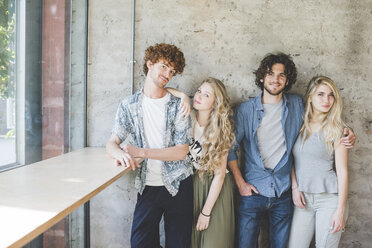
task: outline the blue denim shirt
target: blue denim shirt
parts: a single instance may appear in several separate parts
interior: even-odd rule
[[[234,120],[235,118],[235,127],[236,143],[230,151],[228,157],[228,161],[238,160],[237,151],[240,144],[242,147],[243,166],[240,166],[244,180],[255,186],[261,195],[269,197],[279,196],[288,190],[291,184],[290,176],[293,160],[292,149],[302,124],[303,104],[301,97],[293,94],[283,94],[282,116],[281,121],[285,139],[286,150],[287,150],[277,165],[273,170],[265,168],[260,154],[258,143],[257,130],[262,120],[264,114],[264,110],[261,101],[261,95],[239,105],[235,111]]]
[[[131,144],[132,145],[143,148],[147,147],[144,131],[143,123],[142,100],[142,94],[143,88],[131,96],[123,100],[120,104],[118,108],[112,133],[119,138],[121,143]],[[182,100],[171,95],[170,99],[166,105],[166,123],[163,138],[164,147],[171,147],[180,144],[187,144],[191,139],[191,122],[190,117],[186,118],[182,117],[179,113],[179,105]],[[164,185],[171,195],[174,196],[177,194],[179,188],[180,182],[192,174],[192,165],[185,160],[180,160],[178,161],[163,161],[162,172],[162,177]],[[135,186],[141,195],[145,187],[147,166],[148,159],[145,159],[141,164],[135,182]]]

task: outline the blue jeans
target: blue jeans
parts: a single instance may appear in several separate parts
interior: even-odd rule
[[[275,248],[284,248],[287,246],[289,235],[293,211],[293,206],[291,194],[291,190],[289,190],[278,197],[266,197],[255,193],[251,196],[241,196],[241,199],[239,209],[239,248],[251,248],[258,247],[258,238],[260,229],[261,221],[266,212],[269,216],[269,231],[270,247]]]

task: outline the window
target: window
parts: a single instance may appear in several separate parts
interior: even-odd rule
[[[84,0],[73,1],[11,0],[0,0],[0,172],[20,166],[32,163],[84,147],[86,143],[86,68],[87,34],[87,10],[88,2]],[[85,209],[81,207],[64,220],[58,223],[45,234],[38,237],[25,247],[51,247],[56,242],[69,242],[74,247],[80,247],[89,240],[84,228],[90,227],[84,224],[88,217]]]
[[[16,97],[16,49],[16,11],[15,0],[0,0],[0,149],[1,153],[0,160],[0,168],[7,165],[16,163],[16,103],[15,99]]]

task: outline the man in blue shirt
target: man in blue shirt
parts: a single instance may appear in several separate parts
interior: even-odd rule
[[[236,143],[229,153],[228,160],[229,167],[233,174],[241,196],[239,210],[239,247],[258,247],[258,239],[261,221],[266,212],[269,216],[269,231],[270,247],[285,248],[287,244],[292,217],[293,207],[291,192],[291,183],[290,176],[293,160],[291,151],[302,124],[303,104],[301,97],[297,95],[285,93],[296,83],[297,71],[294,63],[289,55],[280,53],[267,55],[261,62],[259,67],[255,72],[256,78],[255,83],[263,91],[259,96],[238,106],[235,112],[235,127]],[[237,153],[240,143],[242,148],[243,164],[239,170]],[[352,133],[351,137],[343,138],[342,142],[347,143],[356,138]]]

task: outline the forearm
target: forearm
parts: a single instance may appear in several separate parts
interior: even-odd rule
[[[226,173],[222,174],[216,174],[213,179],[211,183],[210,190],[209,190],[207,198],[202,210],[203,213],[207,215],[211,215],[209,214],[211,213],[215,203],[218,198],[222,188],[224,181],[225,175]]]
[[[119,153],[122,153],[122,151],[120,147],[120,141],[117,137],[112,135],[106,145],[106,152],[113,158],[115,158],[115,155]]]
[[[181,98],[186,95],[182,92],[178,90],[173,88],[167,87],[166,89],[169,93],[178,98]]]
[[[292,189],[295,189],[299,187],[296,176],[295,171],[294,165],[292,166],[291,175],[291,183]]]
[[[188,152],[188,143],[183,145],[178,145],[171,147],[155,149],[156,148],[140,148],[139,147],[140,151],[139,153],[141,158],[145,158],[157,160],[168,161],[174,161],[183,160],[185,159]]]
[[[209,214],[211,213],[215,203],[219,196],[223,185],[226,173],[227,159],[227,155],[221,159],[220,166],[215,172],[211,184],[206,201],[203,207],[202,212],[207,215],[211,215]]]
[[[346,209],[347,198],[348,192],[348,177],[347,173],[341,173],[341,175],[338,175],[338,204],[337,209],[338,209],[344,213],[345,213]]]
[[[346,210],[346,206],[348,191],[348,151],[344,146],[340,145],[336,145],[335,148],[335,159],[336,169],[338,184],[338,205],[337,209],[340,211],[345,212]]]
[[[234,179],[236,183],[238,186],[243,183],[245,182],[245,181],[238,166],[238,162],[237,160],[233,160],[229,162],[228,161],[228,165],[234,177]]]

